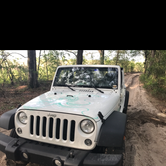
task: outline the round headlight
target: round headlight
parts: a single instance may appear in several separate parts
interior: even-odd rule
[[[18,114],[18,118],[21,123],[26,124],[27,122],[27,116],[25,112],[21,112]]]
[[[80,127],[82,131],[88,134],[93,132],[95,127],[93,122],[91,120],[87,119],[83,120],[80,124]]]

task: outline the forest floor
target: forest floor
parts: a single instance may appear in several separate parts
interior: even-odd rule
[[[166,109],[166,101],[162,101],[155,98],[151,95],[143,88],[143,84],[139,80],[139,73],[130,74],[129,73],[125,75],[125,84],[130,94],[129,97],[129,101],[127,115],[126,137],[125,144],[125,151],[124,166],[161,166],[165,165],[166,161]],[[2,113],[17,107],[19,104],[23,104],[33,98],[43,93],[49,91],[51,83],[48,83],[35,90],[28,89],[27,86],[21,86],[16,88],[12,88],[0,89],[0,116]],[[14,162],[11,160],[6,160],[4,153],[0,152],[0,165],[3,166],[39,166],[39,165],[32,163],[25,164],[20,162]],[[10,131],[0,128],[0,132],[5,133],[3,134],[9,135]]]

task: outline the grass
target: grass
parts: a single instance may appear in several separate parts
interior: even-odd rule
[[[166,100],[166,87],[165,82],[162,82],[161,84],[161,80],[157,79],[159,80],[153,78],[153,76],[147,77],[147,75],[143,74],[142,75],[141,73],[140,80],[144,85],[143,87],[152,95],[161,100]]]

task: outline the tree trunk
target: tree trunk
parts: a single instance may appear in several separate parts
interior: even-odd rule
[[[83,50],[78,50],[77,55],[77,64],[82,64],[83,58]]]
[[[47,56],[45,56],[46,65],[46,69],[47,79],[48,82],[48,69],[47,60]]]
[[[151,74],[153,69],[152,69],[154,64],[155,58],[155,54],[156,50],[151,50],[151,55],[150,53],[151,56],[149,60],[150,60],[148,71],[148,78]]]
[[[104,64],[104,50],[98,50],[100,54],[100,64]]]
[[[28,61],[29,75],[29,87],[31,88],[35,88],[39,86],[37,78],[38,76],[36,69],[36,51],[34,50],[28,50]]]
[[[164,60],[162,56],[162,50],[156,50],[155,55],[156,56],[155,63],[159,64],[157,68],[156,66],[155,69],[158,71],[154,73],[155,80],[156,79],[157,79],[159,84],[164,85],[165,83],[164,84],[164,79],[161,78],[164,78],[166,73],[165,74],[165,69],[163,65],[161,64],[163,64],[163,60]]]
[[[117,53],[116,64],[117,65],[119,58],[119,50],[117,50]]]
[[[38,73],[39,71],[40,63],[41,51],[40,49],[39,55],[38,66]]]
[[[14,76],[10,66],[9,65],[8,61],[7,60],[6,58],[5,63],[6,69],[11,82],[11,85],[15,85],[14,84],[13,80]],[[7,67],[7,65],[8,65],[8,66]]]
[[[148,52],[149,51],[145,50],[145,60],[144,65],[145,71],[144,70],[145,75],[147,71],[147,67],[148,63],[147,65]]]

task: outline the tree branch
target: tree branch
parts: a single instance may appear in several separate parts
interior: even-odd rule
[[[9,53],[2,52],[4,53],[1,55],[3,59],[2,60],[1,64],[3,64],[3,63],[7,58],[9,55],[14,54],[18,54],[25,58],[28,58],[19,53],[13,53],[15,52]]]
[[[28,58],[19,53],[12,53],[14,52],[10,53],[6,56],[9,56],[11,54],[18,54],[25,58]]]
[[[65,50],[64,51],[74,54],[76,57],[77,59],[77,53],[71,51]]]

